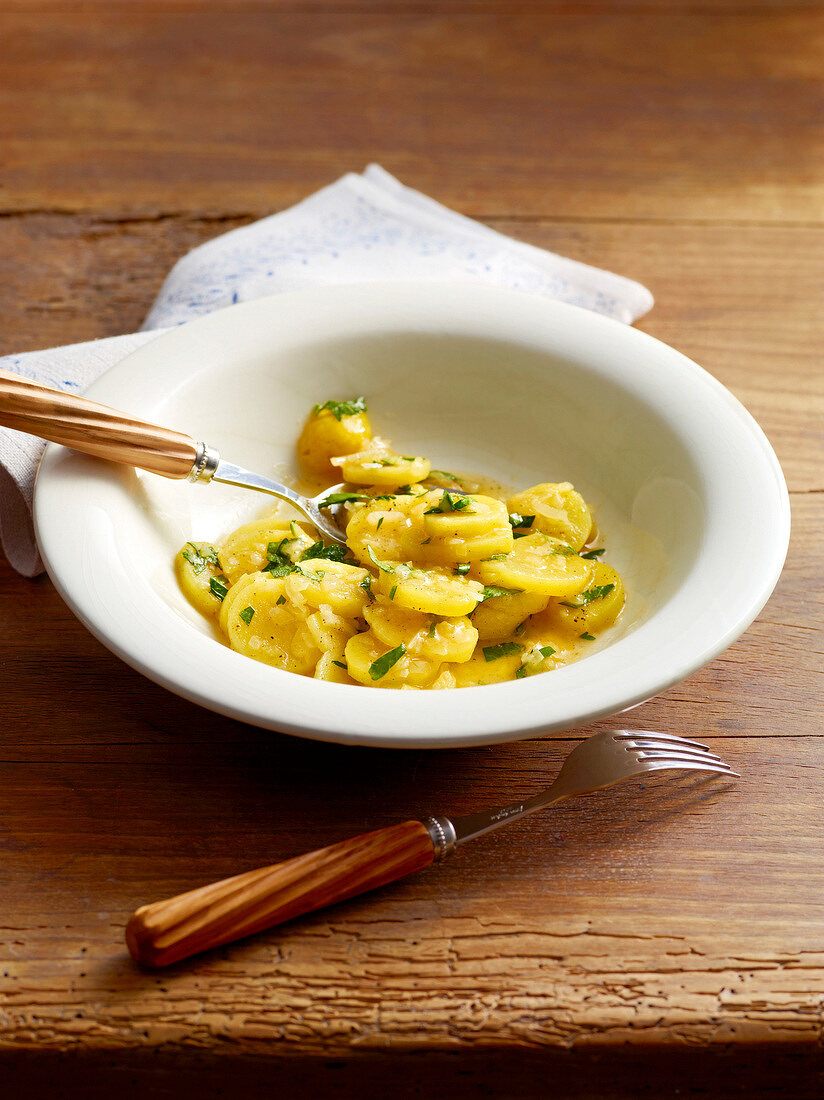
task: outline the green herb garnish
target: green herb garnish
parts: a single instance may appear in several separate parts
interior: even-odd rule
[[[248,606],[239,612],[240,619],[248,625],[254,616],[255,610],[252,606]]]
[[[487,662],[491,662],[504,656],[521,652],[522,648],[520,645],[510,642],[503,642],[501,644],[483,648],[484,657]]]
[[[564,601],[562,605],[573,608],[580,608],[593,601],[604,597],[615,588],[614,582],[604,585],[595,587],[584,591],[577,596],[575,602],[568,602]]]
[[[511,589],[498,586],[484,586],[482,592],[482,602],[488,599],[503,596],[519,594],[524,590],[516,589]]]
[[[459,482],[460,480],[457,476],[449,472],[441,470],[430,470],[430,476],[437,476],[455,482]]]
[[[552,548],[551,552],[556,555],[563,556],[577,556],[578,552],[571,546],[564,544],[560,544],[557,546]]]
[[[302,553],[299,560],[302,562],[307,560],[320,559],[343,562],[347,559],[348,551],[347,547],[338,543],[326,543],[320,541],[313,544]]]
[[[520,668],[516,670],[515,674],[515,678],[518,679],[522,678],[527,675],[527,670],[525,666],[521,666]]]
[[[372,576],[366,575],[358,585],[365,590],[370,601],[374,601],[375,597],[371,589]]]
[[[268,543],[267,548],[268,563],[264,568],[264,572],[268,572],[273,578],[282,578],[297,571],[295,565],[283,552],[284,545],[294,540],[283,538],[277,544],[273,541]]]
[[[601,547],[586,552],[582,552],[580,555],[582,558],[591,560],[596,558],[605,552],[605,548]]]
[[[394,600],[395,595],[397,590],[397,583],[390,588],[389,597],[390,601]]]
[[[454,495],[447,490],[444,490],[441,499],[437,505],[427,510],[424,514],[444,514],[471,510],[472,499],[467,496],[458,496]]]
[[[229,590],[229,585],[228,580],[224,577],[212,577],[210,580],[210,591],[218,600],[223,601]]]
[[[585,632],[579,635],[580,638],[585,640],[592,641],[596,640],[594,636],[587,632]]]
[[[395,648],[385,653],[374,661],[370,666],[369,671],[370,678],[374,681],[381,679],[397,662],[406,652],[405,645],[402,643]]]
[[[547,646],[540,647],[538,651],[544,658],[548,657],[552,655],[556,652],[555,648],[550,645],[545,645]]]
[[[367,546],[367,552],[374,565],[380,570],[387,573],[395,573],[395,568],[391,563],[382,561],[378,559],[372,550],[371,546]]]
[[[332,663],[342,669],[348,672],[348,666],[343,662],[338,661],[333,659]]]
[[[525,516],[518,513],[513,513],[509,515],[509,522],[513,528],[531,528],[535,519],[535,515],[529,515]]]
[[[199,575],[208,565],[212,565],[217,568],[220,568],[217,552],[214,547],[207,544],[201,551],[194,543],[190,542],[186,545],[191,548],[191,550],[184,548],[181,553],[183,558],[189,562],[195,575]]]
[[[376,526],[376,531],[379,530],[381,526],[384,521],[385,517],[381,516],[378,521],[377,525]]]
[[[318,416],[322,411],[330,411],[339,422],[345,416],[354,415],[360,413],[365,412],[367,407],[364,396],[360,396],[351,400],[338,401],[334,400],[329,400],[321,404],[316,404],[311,411],[314,416]]]
[[[427,637],[430,638],[434,637],[438,626],[437,620],[433,619],[430,625],[427,633]]]
[[[338,504],[347,502],[364,501],[370,499],[367,495],[351,492],[344,491],[344,492],[335,493],[331,494],[318,503],[318,508],[326,508]]]
[[[286,599],[284,595],[281,594],[278,598],[276,602],[276,605],[281,605],[285,603],[286,603]]]
[[[496,561],[505,560],[509,554],[506,553],[497,553],[487,558],[482,560],[486,562],[492,561]]]
[[[468,573],[471,567],[471,563],[467,562],[465,563],[461,563],[456,565],[454,572],[459,575],[464,575]]]

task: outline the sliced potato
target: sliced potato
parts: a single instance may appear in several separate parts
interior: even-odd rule
[[[349,674],[361,684],[386,688],[415,687],[428,687],[437,677],[440,671],[440,664],[404,651],[397,652],[401,647],[389,648],[377,638],[373,630],[353,636],[346,644],[345,654]]]
[[[485,584],[520,590],[532,593],[563,598],[575,595],[586,588],[594,572],[594,563],[570,552],[564,544],[539,532],[516,540],[512,552],[500,558],[491,559],[478,563],[477,570]]]
[[[233,584],[243,575],[262,571],[269,562],[268,547],[282,545],[281,553],[291,561],[296,559],[314,542],[300,525],[279,520],[262,520],[244,525],[234,531],[223,540],[218,549],[219,556],[225,573]]]
[[[330,461],[333,456],[353,453],[363,449],[365,444],[372,438],[371,425],[365,412],[336,416],[334,411],[327,408],[319,408],[307,418],[297,443],[299,461],[307,473],[320,476],[334,476],[336,472]]]
[[[212,580],[218,581],[222,578],[226,580],[216,549],[212,544],[204,542],[188,542],[175,556],[174,566],[177,579],[182,591],[191,604],[202,614],[212,617],[221,611],[221,600],[215,593],[211,585]]]
[[[544,609],[549,601],[549,597],[539,593],[529,592],[519,592],[485,599],[472,615],[472,623],[478,632],[479,639],[484,642],[493,642],[507,640],[519,626],[531,615]]]
[[[420,456],[400,456],[388,449],[376,447],[351,454],[342,454],[331,459],[331,464],[341,469],[342,480],[350,484],[375,486],[390,489],[419,482],[426,478],[430,469],[430,461]]]
[[[593,522],[590,510],[583,498],[569,482],[557,483],[543,483],[532,487],[510,498],[506,504],[510,513],[517,513],[525,517],[532,514],[535,518],[530,530],[543,532],[557,539],[578,551],[584,546],[592,530]]]
[[[437,569],[420,569],[400,563],[391,571],[380,570],[376,583],[379,592],[401,608],[437,615],[448,618],[464,616],[470,613],[482,599],[483,587],[481,583]]]
[[[471,656],[478,638],[478,632],[468,618],[462,617],[441,619],[418,612],[398,607],[380,595],[376,601],[364,609],[364,616],[378,639],[391,648],[404,642],[408,652],[421,655],[434,661],[446,661],[458,663],[468,660]]]
[[[345,563],[324,559],[312,559],[298,564],[299,572],[287,578],[289,592],[298,587],[300,576],[307,582],[299,586],[303,601],[315,608],[328,604],[337,615],[353,618],[360,617],[369,598],[365,585],[369,574],[365,569]]]
[[[240,601],[246,588],[258,578],[266,578],[267,574],[258,573],[244,574],[230,589],[220,605],[219,624],[223,633],[228,635],[228,624],[230,615],[244,610],[248,605]]]
[[[247,619],[234,613],[229,616],[227,625],[230,644],[237,651],[262,662],[274,665],[286,671],[307,675],[312,673],[321,654],[307,625],[305,614],[288,599],[285,592],[285,579],[262,575],[245,588],[241,598],[253,613]]]
[[[449,670],[453,673],[457,687],[480,686],[512,680],[521,665],[522,652],[520,647],[497,656],[490,653],[488,658],[484,653],[484,648],[479,644],[475,653],[470,660],[462,664],[449,666]]]
[[[620,575],[606,563],[597,562],[591,579],[584,590],[565,601],[551,601],[544,617],[547,623],[556,623],[578,637],[584,633],[594,634],[612,625],[619,616],[625,601],[625,591]]]

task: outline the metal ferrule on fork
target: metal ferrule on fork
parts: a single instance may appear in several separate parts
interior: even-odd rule
[[[198,442],[195,460],[188,476],[189,480],[195,482],[199,481],[210,482],[216,471],[220,460],[218,451],[210,447],[204,442]]]

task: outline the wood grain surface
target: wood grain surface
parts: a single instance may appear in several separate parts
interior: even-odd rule
[[[696,359],[744,401],[777,449],[791,492],[794,534],[783,578],[755,624],[715,662],[631,714],[544,739],[478,749],[399,753],[310,743],[231,722],[172,696],[123,665],[79,625],[46,578],[26,582],[0,561],[0,1074],[10,1097],[328,1096],[671,1097],[686,1095],[820,1097],[824,1091],[824,879],[822,629],[824,349],[824,12],[819,2],[583,2],[350,0],[5,0],[0,22],[0,354],[117,334],[138,327],[172,262],[195,244],[285,206],[372,159],[441,201],[517,238],[643,280],[657,305],[638,326]],[[737,783],[655,779],[581,799],[479,840],[443,865],[157,973],[135,967],[122,941],[127,918],[137,906],[430,812],[468,812],[543,787],[581,736],[631,723],[703,739],[743,774]]]

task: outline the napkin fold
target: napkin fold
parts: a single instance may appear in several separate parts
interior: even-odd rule
[[[629,279],[514,240],[453,211],[402,184],[377,165],[371,165],[361,174],[351,173],[290,208],[223,235],[194,249],[177,263],[168,276],[140,332],[0,358],[0,368],[62,390],[81,392],[114,363],[171,328],[220,308],[266,295],[314,286],[383,281],[476,281],[562,300],[630,323],[651,309],[653,297],[645,287]],[[43,571],[34,536],[31,513],[36,470],[45,445],[41,439],[0,426],[0,542],[11,565],[23,575],[33,576]]]

